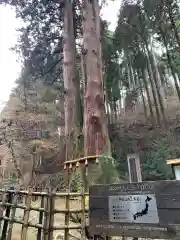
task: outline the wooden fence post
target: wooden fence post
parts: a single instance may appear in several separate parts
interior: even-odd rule
[[[44,206],[45,210],[44,217],[43,234],[43,240],[49,240],[49,233],[50,217],[50,213],[51,209],[50,202],[50,198],[49,196],[50,192],[48,188],[48,194],[49,195],[45,196],[44,202]]]
[[[6,193],[2,193],[2,204],[0,208],[0,231],[2,229],[1,226],[1,225],[3,221],[2,216],[3,218],[3,213],[5,208],[4,205],[6,202],[8,198],[8,194]]]
[[[86,174],[87,168],[86,164],[85,166],[80,166],[81,170],[80,168],[81,176],[81,203],[81,228],[83,236],[82,235],[82,240],[85,240],[86,238],[86,233],[85,229],[86,225],[85,212],[85,192],[87,189],[86,182],[87,184],[87,176]]]
[[[127,154],[128,167],[129,177],[129,181],[130,183],[135,182],[142,182],[142,175],[141,170],[140,159],[138,154],[129,154],[128,156]],[[138,238],[134,237],[133,240],[138,240]]]
[[[22,240],[26,240],[27,236],[28,227],[28,223],[29,219],[31,206],[32,195],[32,191],[31,188],[28,192],[28,196],[27,194],[25,202],[26,208],[24,211],[24,221],[22,226],[21,239]]]
[[[40,211],[39,216],[39,223],[41,226],[43,222],[43,218],[44,212],[42,211]],[[37,240],[41,240],[42,230],[41,228],[38,228],[37,239]],[[44,196],[42,196],[41,199],[41,209],[45,208],[44,207]]]
[[[69,240],[69,227],[68,229],[70,218],[70,211],[69,213],[70,205],[70,194],[69,196],[70,190],[70,184],[71,174],[70,176],[71,172],[71,169],[67,169],[66,176],[66,181],[68,189],[67,194],[65,198],[65,208],[67,211],[65,214],[65,225],[66,227],[64,231],[64,240]]]
[[[7,240],[11,240],[12,236],[13,225],[16,212],[16,206],[18,202],[18,193],[14,192],[16,193],[13,195],[12,205],[13,203],[11,210],[9,225],[8,235],[7,236]]]
[[[5,217],[8,218],[4,220],[3,228],[2,232],[1,239],[6,239],[6,237],[8,226],[9,221],[8,219],[10,215],[10,213],[11,207],[9,206],[7,206],[6,209]],[[7,201],[8,203],[12,203],[13,193],[11,192],[8,193]]]
[[[54,217],[55,201],[55,196],[53,196],[53,191],[51,188],[50,192],[51,196],[50,194],[50,214],[49,229],[49,236],[48,240],[53,240],[53,233],[54,221]]]

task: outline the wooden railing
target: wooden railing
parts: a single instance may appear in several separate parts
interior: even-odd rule
[[[90,239],[104,239],[100,236],[95,236],[91,237],[88,228],[88,212],[86,199],[88,195],[87,191],[88,189],[86,185],[88,176],[88,168],[89,164],[98,164],[100,156],[90,156],[64,162],[64,166],[66,186],[66,192],[57,192],[56,189],[41,189],[41,191],[35,190],[31,188],[27,190],[8,190],[0,189],[0,240],[51,240],[64,239],[62,240],[77,239],[81,240]],[[70,192],[70,183],[71,175],[74,171],[74,168],[80,168],[81,176],[81,189],[76,193]],[[108,159],[112,160],[112,157],[105,157]],[[37,220],[35,222],[33,217]]]
[[[35,192],[31,189],[26,191],[4,190],[0,190],[2,200],[0,204],[1,209],[0,214],[0,239],[6,240],[16,239],[14,233],[16,234],[16,228],[14,231],[15,224],[21,225],[21,230],[20,235],[17,236],[17,240],[21,239],[22,240],[30,239],[28,233],[29,228],[32,228],[36,229],[36,232],[31,240],[35,239],[38,240],[44,239],[45,240],[49,240],[56,239],[55,236],[58,235],[55,231],[59,231],[59,235],[65,239],[69,239],[69,235],[73,235],[69,230],[74,230],[74,236],[77,239],[86,239],[85,227],[87,226],[86,221],[86,214],[89,210],[85,208],[85,203],[84,199],[87,193],[73,193],[67,192],[61,193],[57,193],[50,189],[43,192]],[[33,214],[38,216],[38,221],[35,223],[32,222],[31,211]],[[77,220],[75,224],[71,217],[73,213]],[[39,201],[33,202],[32,198],[37,196]],[[55,216],[56,215],[60,214],[59,220],[58,222]],[[23,211],[19,219],[19,210]],[[71,199],[76,196],[76,201]],[[76,206],[73,209],[70,205]],[[23,203],[21,202],[23,198]],[[39,206],[35,206],[39,204]]]

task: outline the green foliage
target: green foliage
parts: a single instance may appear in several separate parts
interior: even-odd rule
[[[176,50],[175,49],[173,54],[175,62],[177,72],[180,77],[180,52]]]
[[[142,134],[139,135],[131,130],[122,126],[121,127],[121,131],[124,127],[124,134],[117,133],[112,136],[113,156],[115,159],[117,168],[120,178],[128,179],[127,159],[127,155],[136,152],[140,154],[140,159],[142,166],[142,170],[143,180],[153,181],[156,180],[173,179],[171,168],[170,166],[166,164],[166,160],[180,157],[179,140],[180,140],[178,136],[176,137],[168,133],[160,133],[148,139],[147,136],[148,133],[144,133],[142,128]],[[139,148],[143,148],[143,146],[146,146],[144,150],[138,151],[136,146],[139,146]]]
[[[12,187],[19,183],[18,179],[16,178],[18,177],[13,176],[15,177],[10,176],[10,178],[4,180],[2,184],[3,185],[0,185],[1,188],[7,188]]]
[[[170,166],[166,164],[166,160],[172,159],[176,157],[176,156],[180,154],[180,151],[178,146],[174,146],[170,145],[167,139],[167,138],[162,137],[162,138],[153,142],[152,142],[150,150],[142,153],[141,156],[141,160],[143,168],[143,180],[149,180],[153,181],[158,180],[172,179],[172,173],[171,168]]]
[[[76,169],[72,175],[73,177],[72,176],[70,187],[72,192],[80,192],[81,190],[81,184],[82,186],[81,181],[81,177],[79,169]]]
[[[62,11],[63,7],[63,3],[55,0],[49,1],[39,0],[41,1],[19,1],[9,0],[4,2],[9,4],[15,7],[17,17],[21,19],[25,23],[24,26],[18,29],[19,33],[19,40],[14,48],[17,53],[20,53],[21,57],[23,57],[24,63],[27,73],[31,78],[44,80],[47,83],[51,83],[56,81],[62,79],[62,70],[60,66],[62,66],[61,62],[62,58],[60,54],[62,51],[62,18],[63,16]]]
[[[110,156],[103,155],[98,158],[99,162],[99,167],[100,171],[98,177],[96,181],[97,184],[110,184],[114,183],[119,180],[118,179],[117,173],[114,162],[114,159],[109,157]]]
[[[98,184],[111,184],[117,182],[119,179],[118,172],[117,174],[116,166],[114,163],[114,159],[108,155],[106,153],[98,158],[99,162],[99,164],[89,164],[88,169],[88,183],[89,185]]]
[[[56,187],[61,188],[63,189],[65,185],[64,175],[61,173],[55,173],[57,174],[52,174],[49,178],[48,180],[49,184],[52,188],[58,188]]]
[[[135,135],[132,135],[125,132],[122,135],[120,132],[118,127],[118,134],[116,133],[115,132],[110,134],[111,143],[112,145],[112,155],[115,160],[115,162],[119,177],[122,179],[126,179],[127,177],[127,170],[128,172],[127,165],[127,154],[135,153],[134,152],[134,144],[135,146],[137,142],[136,137]],[[121,129],[123,129],[123,127],[121,124]]]

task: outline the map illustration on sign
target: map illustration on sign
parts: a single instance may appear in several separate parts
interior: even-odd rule
[[[141,210],[143,211],[137,212],[137,213],[133,215],[134,220],[135,220],[139,217],[141,217],[148,214],[149,207],[149,203],[147,203],[153,199],[147,196],[146,200],[145,201],[145,208]]]
[[[110,222],[134,223],[159,223],[159,219],[157,209],[155,194],[149,194],[147,195],[127,195],[113,196],[109,196],[109,218]]]

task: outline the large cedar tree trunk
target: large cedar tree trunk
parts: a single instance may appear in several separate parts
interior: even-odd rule
[[[107,153],[109,144],[109,142],[105,120],[104,92],[103,91],[103,81],[102,68],[101,53],[100,33],[96,33],[101,29],[97,29],[97,22],[96,24],[97,17],[97,13],[93,7],[96,6],[97,2],[86,0],[84,0],[83,5],[83,16],[84,14],[83,23],[83,33],[84,55],[86,70],[87,80],[85,92],[84,107],[84,141],[85,155],[89,156],[97,154],[97,155]]]
[[[75,130],[77,112],[76,105],[76,93],[75,80],[76,76],[75,71],[75,40],[74,33],[73,16],[73,12],[72,1],[65,1],[64,18],[64,67],[63,71],[64,85],[64,94],[65,98],[64,102],[65,120],[65,126],[66,148],[66,160],[70,160],[73,154],[73,142]]]

